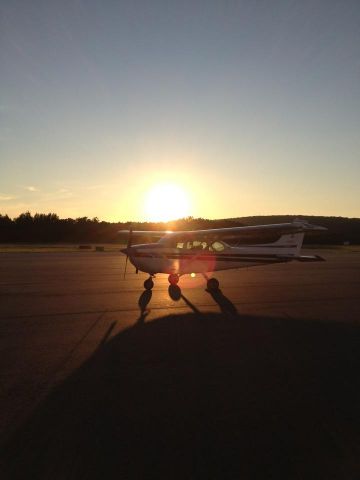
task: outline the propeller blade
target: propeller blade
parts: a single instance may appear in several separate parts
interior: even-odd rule
[[[126,249],[121,250],[125,253],[126,250],[126,256],[124,272],[124,278],[123,276],[124,280],[126,276],[127,267],[129,256],[130,249],[132,240],[132,235],[133,229],[131,228],[130,227],[129,236]]]
[[[132,242],[133,230],[130,226],[128,241],[127,246],[127,248],[131,247]]]
[[[129,255],[127,254],[125,262],[124,275],[123,277],[125,280],[126,274],[128,261]]]

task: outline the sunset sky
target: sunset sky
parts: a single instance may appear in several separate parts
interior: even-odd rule
[[[157,0],[61,0],[33,1],[0,0],[0,213],[13,217],[27,210],[44,213],[55,212],[62,217],[94,216],[110,221],[159,219],[159,212],[150,212],[164,205],[175,217],[183,214],[211,218],[221,218],[261,214],[306,214],[360,217],[360,0],[245,1]],[[166,195],[157,199],[151,196],[155,187]]]

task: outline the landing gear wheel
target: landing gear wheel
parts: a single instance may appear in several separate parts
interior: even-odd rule
[[[144,288],[147,290],[151,290],[153,288],[154,284],[154,283],[151,277],[149,278],[148,279],[144,281]]]
[[[172,285],[177,285],[177,284],[179,281],[179,275],[175,274],[170,274],[168,278],[169,283]]]
[[[215,278],[210,278],[207,282],[207,289],[210,291],[215,291],[219,290],[219,281]]]

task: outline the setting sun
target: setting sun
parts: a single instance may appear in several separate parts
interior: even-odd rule
[[[185,190],[175,184],[169,183],[163,183],[155,185],[146,195],[144,202],[144,209],[147,220],[152,221],[167,221],[185,217],[190,214],[190,203],[189,196]]]

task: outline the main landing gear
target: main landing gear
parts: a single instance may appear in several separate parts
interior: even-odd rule
[[[207,287],[208,291],[214,292],[219,290],[219,281],[215,278],[214,277],[207,280]]]
[[[211,292],[215,292],[219,290],[219,281],[215,278],[214,277],[210,278],[205,274],[203,272],[203,276],[207,282],[207,291]]]
[[[219,290],[219,282],[216,278],[212,277],[213,278],[208,278],[205,274],[203,275],[207,282],[207,290],[210,291],[214,292]],[[180,275],[176,274],[170,274],[168,278],[168,280],[171,286],[175,286],[179,283]]]
[[[176,274],[170,274],[168,278],[168,280],[171,286],[175,286],[177,285],[179,281],[180,275]],[[154,286],[154,284],[153,279],[154,275],[150,275],[150,277],[144,281],[144,286],[145,290],[151,290]]]
[[[207,282],[207,290],[210,292],[215,292],[219,290],[219,282],[216,278],[212,277],[213,278],[208,278],[204,273],[203,275]],[[180,275],[176,274],[171,274],[168,276],[168,280],[170,284],[170,286],[177,286],[178,283],[180,278]],[[144,281],[144,286],[145,290],[151,290],[154,286],[154,284],[153,279],[154,275],[149,275],[151,276]]]

